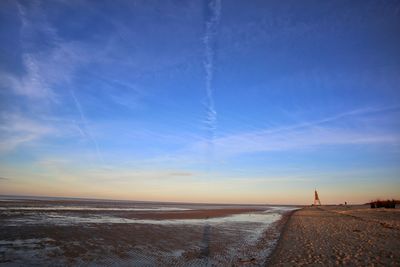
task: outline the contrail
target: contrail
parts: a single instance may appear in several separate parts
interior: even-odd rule
[[[80,116],[84,128],[80,127],[80,126],[78,123],[77,125],[81,133],[83,133],[85,137],[89,139],[93,144],[96,150],[96,152],[98,159],[102,162],[103,162],[103,158],[99,148],[98,144],[96,140],[90,133],[86,128],[87,128],[87,121],[82,110],[80,103],[76,97],[74,92],[71,88],[70,92]]]
[[[214,56],[215,52],[214,45],[217,33],[217,28],[219,23],[221,11],[221,0],[212,0],[208,2],[207,8],[207,14],[205,28],[205,34],[203,40],[205,52],[204,66],[205,72],[206,105],[207,112],[205,121],[206,127],[210,132],[213,140],[215,137],[215,133],[217,126],[217,113],[214,100],[212,83],[214,74]]]
[[[24,94],[32,96],[36,96],[44,93],[42,88],[46,81],[41,75],[38,70],[37,63],[32,60],[31,53],[24,53],[26,59],[24,61],[25,65],[27,65],[28,77],[29,86],[23,86],[18,90],[23,91]],[[81,134],[92,142],[95,148],[98,159],[103,163],[103,158],[96,139],[92,136],[88,128],[88,125],[81,106],[73,90],[70,88],[70,93],[80,116],[82,127],[77,122],[76,124]],[[39,2],[35,2],[33,6],[34,10],[39,14],[41,14],[40,21],[40,30],[46,34],[47,39],[51,40],[55,47],[61,47],[61,42],[56,30],[48,22],[45,15],[43,13],[42,8]],[[30,29],[23,29],[30,26],[35,26],[28,18],[26,14],[27,10],[24,6],[17,2],[17,7],[22,25],[21,30],[21,36],[24,37],[26,32],[30,33]],[[53,91],[49,89],[45,92],[47,96],[53,96]],[[41,78],[45,80],[43,83],[41,80]]]

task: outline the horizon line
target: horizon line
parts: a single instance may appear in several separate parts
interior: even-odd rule
[[[27,195],[8,195],[0,194],[0,199],[6,199],[7,197],[11,198],[15,200],[20,200],[24,199],[29,200],[29,199],[34,200],[66,200],[66,201],[70,200],[93,201],[116,202],[126,202],[147,203],[151,203],[156,204],[160,203],[169,204],[191,204],[214,205],[250,205],[254,206],[258,205],[277,206],[299,206],[303,207],[312,206],[312,204],[281,204],[259,203],[226,203],[220,202],[222,203],[212,202],[194,202],[172,201],[146,200],[134,200],[122,199],[102,198],[80,197],[56,196],[49,196]],[[343,205],[343,203],[335,204],[329,203],[327,204],[323,204],[320,206],[326,206]],[[365,205],[370,202],[364,203],[351,203],[346,205]]]

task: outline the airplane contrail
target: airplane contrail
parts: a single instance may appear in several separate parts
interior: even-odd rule
[[[205,34],[203,39],[205,51],[204,67],[206,75],[205,76],[206,102],[206,106],[207,112],[205,122],[207,128],[210,132],[213,140],[215,137],[215,133],[217,126],[217,112],[215,107],[214,94],[214,90],[212,86],[213,78],[214,74],[214,70],[215,48],[212,46],[214,45],[217,32],[217,28],[219,23],[221,11],[221,0],[213,0],[208,2],[207,9],[210,13],[206,19],[205,30]]]
[[[99,148],[99,146],[96,140],[86,128],[88,127],[86,117],[85,117],[80,103],[75,95],[74,91],[71,88],[70,92],[75,104],[80,116],[84,128],[80,127],[78,123],[77,125],[79,129],[81,131],[80,132],[84,134],[86,138],[88,138],[93,144],[95,148],[98,159],[102,162],[103,162],[103,158]]]

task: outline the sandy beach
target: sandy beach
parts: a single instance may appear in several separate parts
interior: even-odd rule
[[[300,266],[311,265],[330,266],[334,265],[347,266],[400,266],[400,209],[371,209],[367,206],[322,206],[320,207],[307,207],[294,212],[284,227],[281,237],[268,265],[269,266]]]
[[[10,200],[0,202],[0,265],[15,266],[30,264],[41,266],[73,266],[77,265],[112,266],[310,266],[400,266],[400,209],[371,209],[367,206],[341,206],[295,207],[252,205],[219,205],[121,202],[77,201]]]

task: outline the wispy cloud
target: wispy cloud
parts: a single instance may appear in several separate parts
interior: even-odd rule
[[[380,128],[379,125],[370,125],[364,122],[372,115],[378,116],[380,112],[383,122],[385,119],[385,112],[396,111],[397,107],[388,107],[386,108],[373,108],[359,109],[338,114],[324,118],[319,120],[304,122],[292,125],[281,127],[270,128],[262,130],[230,134],[214,139],[214,147],[215,155],[221,158],[229,157],[249,153],[297,150],[314,148],[327,145],[352,145],[361,144],[365,145],[382,144],[400,145],[400,135],[395,131],[384,128]],[[206,149],[208,145],[207,142],[199,141],[190,148],[191,151],[200,151]],[[346,126],[339,126],[335,123],[339,121],[346,121]],[[376,122],[374,117],[374,124]]]
[[[226,136],[215,140],[215,150],[220,152],[223,155],[234,155],[238,154],[260,152],[281,151],[314,147],[325,145],[379,144],[399,144],[400,138],[397,134],[377,131],[369,131],[349,129],[338,129],[326,127],[320,127],[316,128],[312,127],[299,130],[292,130],[279,133],[257,132]]]
[[[321,125],[325,125],[330,123],[334,123],[338,121],[345,121],[350,119],[353,123],[356,117],[358,121],[361,117],[370,121],[370,115],[378,114],[383,120],[382,113],[387,112],[398,111],[400,108],[400,106],[389,106],[387,107],[370,107],[354,109],[329,116],[319,119],[300,122],[292,125],[273,128],[274,129],[266,129],[259,132],[271,133],[286,132],[284,131],[299,130],[304,128],[313,127],[320,127]]]
[[[57,38],[57,30],[53,27],[47,22],[47,18],[44,11],[43,12],[42,6],[40,1],[33,1],[24,5],[16,1],[16,6],[18,10],[21,23],[20,34],[24,41],[28,39],[32,39],[33,36],[38,33],[43,33],[47,36],[49,36],[53,39]]]
[[[36,98],[51,97],[52,95],[50,91],[47,83],[40,74],[40,68],[36,59],[30,54],[23,55],[23,63],[26,70],[26,74],[22,77],[17,77],[11,74],[3,73],[0,74],[0,80],[5,87],[10,88],[17,94],[31,97]]]
[[[370,146],[391,147],[391,149],[400,149],[400,135],[393,125],[394,121],[390,118],[394,118],[399,110],[395,105],[391,107],[377,107],[361,108],[342,112],[314,120],[304,120],[296,123],[247,131],[227,132],[218,136],[213,142],[213,158],[211,162],[209,157],[204,158],[204,153],[208,153],[210,144],[208,139],[197,136],[177,135],[165,136],[161,133],[154,133],[147,131],[141,131],[131,136],[138,140],[150,136],[155,140],[162,140],[163,142],[181,144],[176,150],[141,158],[129,158],[126,164],[137,164],[134,166],[152,166],[156,164],[167,166],[208,166],[210,162],[218,164],[229,163],[225,160],[248,154],[260,153],[289,152],[311,150],[322,152],[328,146],[340,147],[357,145]],[[245,167],[244,172],[249,172]]]
[[[21,22],[20,35],[20,40],[22,51],[21,55],[24,72],[20,74],[4,71],[0,72],[0,80],[2,85],[16,94],[37,100],[44,100],[56,102],[58,94],[57,90],[59,86],[71,81],[73,74],[81,64],[89,60],[85,45],[79,42],[70,41],[66,43],[60,39],[57,34],[57,30],[48,22],[44,11],[42,10],[40,2],[33,2],[26,6],[17,3]]]
[[[48,126],[44,126],[36,121],[21,116],[16,114],[7,113],[5,114],[3,113],[1,118],[0,133],[1,138],[0,145],[0,152],[6,152],[10,151],[23,144],[37,140],[55,132],[53,128]]]
[[[17,75],[13,73],[4,72],[0,73],[0,80],[5,87],[12,90],[17,94],[33,98],[40,98],[53,99],[54,95],[51,88],[58,81],[62,80],[59,74],[60,68],[64,68],[65,64],[60,64],[54,61],[55,57],[61,58],[65,59],[65,55],[61,56],[56,56],[60,51],[56,49],[48,51],[47,49],[39,51],[33,52],[32,47],[36,35],[42,34],[52,41],[56,39],[56,30],[48,24],[42,10],[39,2],[33,2],[29,9],[17,2],[16,4],[18,9],[21,22],[20,34],[21,38],[20,42],[23,49],[22,60],[22,64],[25,68],[25,73],[21,75]]]
[[[206,75],[205,76],[206,102],[206,106],[207,112],[205,122],[207,128],[211,133],[212,138],[216,137],[215,136],[215,131],[217,127],[217,112],[215,107],[214,94],[213,84],[212,84],[214,76],[215,47],[217,31],[218,26],[221,14],[221,0],[213,0],[208,3],[207,10],[209,13],[206,19],[205,28],[205,34],[203,39],[205,52],[204,67]]]
[[[25,6],[17,3],[20,19],[22,23],[21,30],[21,41],[23,50],[22,55],[24,70],[23,74],[0,72],[0,81],[4,87],[17,95],[27,97],[28,101],[35,100],[29,104],[35,103],[35,108],[39,102],[41,103],[48,102],[55,106],[62,104],[65,105],[65,100],[61,99],[65,97],[66,89],[71,92],[70,96],[79,116],[79,124],[74,119],[67,123],[74,124],[76,129],[83,137],[88,139],[94,146],[95,152],[100,160],[102,159],[98,143],[89,130],[89,125],[83,111],[81,103],[77,98],[72,88],[74,81],[76,71],[90,62],[92,62],[95,57],[89,48],[89,44],[75,41],[65,41],[59,38],[57,31],[47,20],[46,14],[42,8],[40,2],[35,2],[30,5]],[[20,144],[30,142],[37,139],[44,134],[43,131],[35,131],[36,127],[31,127],[32,130],[26,129],[21,130],[12,136],[7,136],[7,142],[1,143],[2,151],[11,150]],[[35,38],[38,32],[46,39],[46,45],[38,50]],[[45,129],[52,128],[54,123],[47,121],[48,127],[43,127],[39,129]],[[16,118],[16,124],[21,119]],[[13,127],[7,126],[7,128],[13,129]]]

